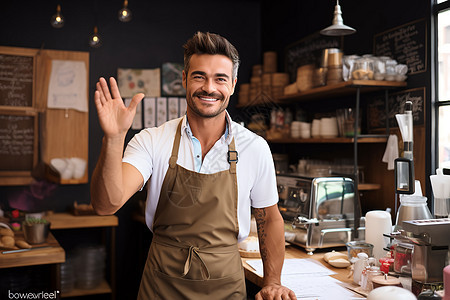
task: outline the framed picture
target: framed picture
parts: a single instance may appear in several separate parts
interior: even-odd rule
[[[178,63],[172,63],[168,62],[162,64],[162,96],[185,96],[185,90],[182,85],[182,77],[183,65]]]
[[[160,68],[152,69],[128,69],[118,68],[118,82],[120,93],[123,98],[129,98],[133,97],[136,93],[144,93],[146,97],[158,97],[161,95],[160,86]]]

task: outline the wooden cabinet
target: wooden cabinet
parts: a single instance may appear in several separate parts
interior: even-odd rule
[[[49,180],[61,184],[79,184],[88,182],[88,176],[87,167],[82,177],[62,179],[57,172],[48,167],[53,158],[67,158],[78,157],[88,162],[89,115],[88,108],[79,110],[78,104],[83,107],[88,107],[89,91],[89,52],[83,52],[11,47],[0,46],[0,71],[3,75],[0,79],[0,143],[1,154],[4,159],[0,161],[0,185],[29,185],[33,180],[33,176],[45,177]],[[52,94],[50,88],[51,78],[54,74],[53,82],[57,82],[58,89],[54,88]],[[66,63],[66,69],[53,68],[56,63]],[[49,107],[49,98],[53,100],[53,108]],[[75,70],[73,66],[82,64],[81,68]],[[57,101],[57,107],[63,106],[67,108],[54,108]],[[76,94],[70,91],[76,88]],[[45,168],[38,168],[42,164]]]

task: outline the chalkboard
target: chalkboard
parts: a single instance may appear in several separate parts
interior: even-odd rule
[[[404,106],[407,100],[412,101],[413,105],[413,126],[425,125],[425,87],[420,87],[401,91],[390,94],[388,98],[388,108],[389,126],[392,128],[399,126],[395,117],[396,114],[404,113]],[[368,130],[385,128],[386,121],[385,106],[385,99],[383,94],[368,100],[368,110],[367,114],[368,118]]]
[[[294,82],[296,80],[297,70],[299,66],[310,64],[316,64],[319,62],[323,49],[330,48],[343,48],[343,37],[325,36],[320,34],[320,32],[317,32],[289,45],[285,49],[285,55],[284,59],[285,63],[285,72],[289,73],[290,82]]]
[[[36,116],[32,115],[17,114],[12,114],[0,113],[0,173],[4,171],[14,172],[15,171],[31,171],[35,163],[36,141],[36,131],[37,121]]]
[[[399,63],[408,65],[408,74],[411,74],[425,72],[427,68],[427,27],[425,19],[421,19],[394,28],[384,32],[374,35],[374,55],[379,56],[388,56],[394,59]]]
[[[31,107],[33,104],[33,86],[34,58],[31,56],[24,56],[0,54],[0,106]]]

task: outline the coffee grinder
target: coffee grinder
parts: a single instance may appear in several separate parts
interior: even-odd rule
[[[404,114],[396,114],[396,117],[402,137],[404,146],[403,156],[395,159],[395,189],[397,194],[414,194],[415,190],[414,170],[413,153],[413,124],[412,105],[412,101],[406,101],[405,105]]]
[[[450,261],[450,255],[449,251],[450,247],[450,218],[441,218],[437,219],[403,221],[402,226],[401,234],[395,238],[408,242],[413,245],[413,249],[411,257],[411,273],[414,286],[418,289],[431,285],[440,286],[443,281],[443,270],[445,266],[449,265]]]

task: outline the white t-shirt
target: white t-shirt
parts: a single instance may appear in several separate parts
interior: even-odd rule
[[[243,240],[248,236],[250,229],[251,206],[257,208],[272,206],[278,202],[278,197],[274,164],[269,146],[265,140],[237,123],[232,121],[227,112],[228,128],[228,135],[220,138],[206,155],[200,169],[200,173],[210,174],[229,169],[230,165],[227,160],[228,145],[234,135],[236,150],[238,154],[238,161],[237,165],[238,203],[239,241]],[[149,178],[146,208],[146,222],[151,231],[155,212],[159,199],[161,187],[167,171],[177,127],[182,118],[181,137],[177,164],[189,170],[194,170],[194,154],[192,141],[187,133],[186,116],[178,119],[171,120],[156,128],[148,128],[135,135],[127,146],[123,158],[123,162],[129,163],[138,169],[144,179],[144,184]]]

